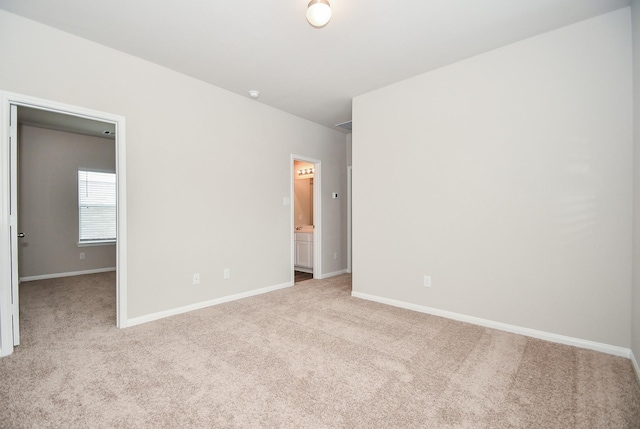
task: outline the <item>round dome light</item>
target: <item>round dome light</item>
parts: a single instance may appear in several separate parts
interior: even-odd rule
[[[326,25],[329,21],[331,17],[331,11],[329,3],[327,0],[311,0],[308,5],[308,9],[306,15],[308,21],[312,26],[317,27],[322,27]]]

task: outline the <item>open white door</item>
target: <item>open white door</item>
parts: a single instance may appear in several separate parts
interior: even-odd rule
[[[12,309],[13,341],[13,345],[16,346],[20,344],[19,320],[19,285],[18,262],[18,240],[21,235],[18,231],[18,193],[17,189],[18,179],[18,157],[17,106],[12,104],[10,107],[10,206],[10,229],[11,251],[11,287]]]

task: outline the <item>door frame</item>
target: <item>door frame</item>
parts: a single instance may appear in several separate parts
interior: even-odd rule
[[[352,166],[348,166],[347,169],[347,273],[352,273],[352,170],[353,170]]]
[[[125,120],[123,116],[5,91],[0,91],[0,192],[0,271],[0,357],[9,355],[13,352],[12,307],[12,280],[11,271],[12,257],[19,257],[11,254],[11,240],[17,238],[17,225],[11,229],[10,204],[11,175],[10,132],[10,117],[11,105],[22,106],[43,110],[47,110],[88,119],[115,124],[116,175],[117,179],[117,229],[116,252],[116,324],[119,329],[127,326],[127,250],[126,183],[126,143]]]
[[[18,175],[18,151],[19,147],[18,136],[18,106],[12,104],[10,107],[10,146],[9,150],[10,158],[10,166],[9,168],[11,181],[10,185],[9,212],[10,218],[9,227],[11,232],[10,239],[10,255],[18,255],[19,230],[18,227],[18,183],[17,179]],[[18,258],[12,256],[10,261],[11,265],[11,290],[12,312],[12,325],[13,345],[16,346],[20,344],[19,295],[19,287]]]
[[[294,161],[299,161],[314,164],[313,196],[313,209],[314,223],[313,262],[313,279],[322,279],[322,272],[321,268],[322,258],[321,232],[322,230],[321,211],[322,206],[321,179],[321,161],[313,158],[291,154],[290,159],[290,217],[291,269],[291,283],[295,284],[295,234],[294,236],[295,220],[294,212],[295,202],[294,188],[295,174]]]

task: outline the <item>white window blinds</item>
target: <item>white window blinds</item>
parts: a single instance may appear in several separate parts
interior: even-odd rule
[[[86,243],[116,240],[116,174],[112,173],[83,170],[78,170],[78,191],[79,213],[79,244]]]

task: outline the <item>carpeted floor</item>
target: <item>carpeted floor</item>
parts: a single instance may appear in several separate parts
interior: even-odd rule
[[[115,328],[115,273],[31,282],[21,284],[22,343],[11,356],[0,359],[0,428],[474,428],[640,428],[640,386],[627,359],[551,343],[374,303],[350,297],[350,275],[307,281],[293,287],[122,330]]]

